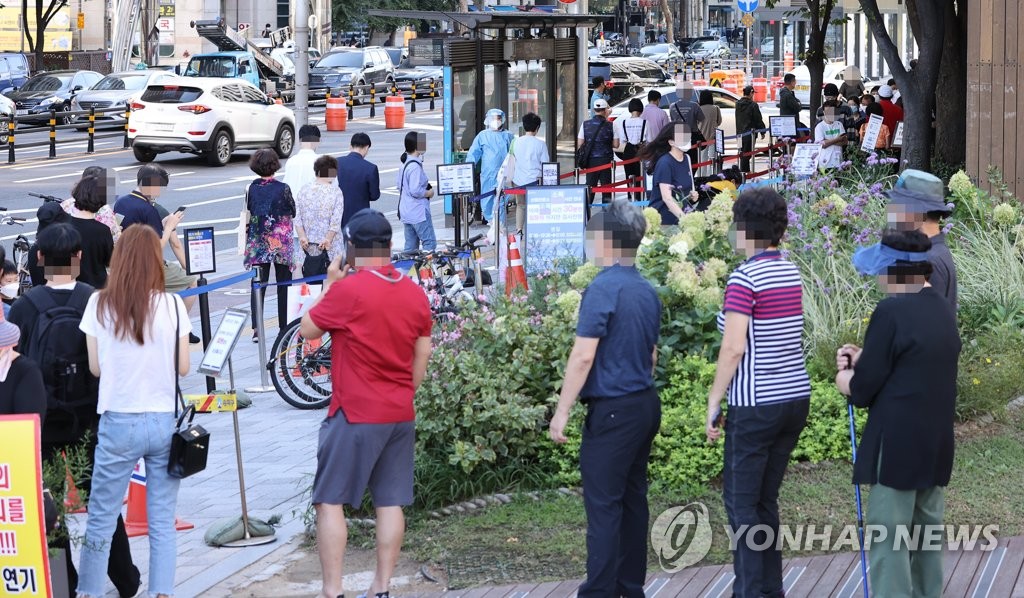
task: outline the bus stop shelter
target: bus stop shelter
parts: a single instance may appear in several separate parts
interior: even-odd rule
[[[409,40],[410,64],[432,64],[444,67],[444,154],[446,163],[461,161],[477,133],[483,129],[483,116],[491,107],[505,111],[509,130],[518,136],[522,133],[521,117],[528,112],[537,113],[543,121],[537,135],[547,142],[551,161],[559,162],[562,174],[573,170],[576,137],[580,124],[588,115],[587,49],[585,29],[600,24],[602,16],[522,11],[451,13],[447,12],[371,10],[372,16],[446,22],[466,31],[463,35]],[[446,199],[446,213],[452,214],[450,201]]]

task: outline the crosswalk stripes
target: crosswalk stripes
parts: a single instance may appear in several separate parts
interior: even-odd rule
[[[985,565],[981,572],[977,585],[972,595],[972,598],[987,598],[995,581],[998,572],[1004,560],[1007,549],[1004,547],[998,547],[990,553]]]

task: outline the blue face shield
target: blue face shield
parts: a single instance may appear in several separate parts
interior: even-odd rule
[[[871,246],[858,248],[851,259],[855,268],[860,274],[873,276],[885,273],[889,267],[898,262],[922,262],[928,260],[926,252],[910,252],[900,251],[878,243]]]

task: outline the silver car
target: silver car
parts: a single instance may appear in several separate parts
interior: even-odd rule
[[[176,77],[173,72],[157,69],[124,71],[110,74],[104,77],[91,87],[78,93],[72,101],[72,111],[88,111],[91,107],[96,109],[95,119],[97,128],[122,128],[125,122],[123,110],[130,104],[131,100],[142,93],[148,85]],[[74,122],[80,131],[88,128],[88,116],[83,115],[76,118]],[[120,109],[115,111],[99,112],[106,109]]]

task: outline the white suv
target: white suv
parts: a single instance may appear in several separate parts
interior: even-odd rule
[[[157,154],[172,151],[205,155],[210,165],[221,166],[228,164],[233,150],[273,148],[282,159],[291,155],[295,139],[295,123],[293,110],[278,104],[253,85],[241,79],[207,78],[188,77],[162,81],[148,86],[139,99],[132,101],[128,133],[136,159],[141,162],[152,162]]]

